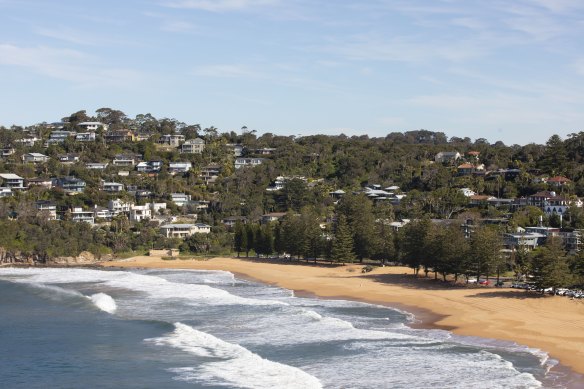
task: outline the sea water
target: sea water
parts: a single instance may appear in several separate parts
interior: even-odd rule
[[[553,368],[555,364],[544,352],[511,343],[459,336],[443,330],[415,329],[409,326],[415,319],[411,314],[395,309],[360,302],[297,297],[292,291],[236,278],[230,272],[174,270],[122,270],[1,268],[0,276],[0,386],[7,388],[412,388],[563,388],[569,379],[566,373]]]

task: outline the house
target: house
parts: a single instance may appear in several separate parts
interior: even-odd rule
[[[39,215],[45,215],[48,221],[49,220],[57,220],[57,210],[56,203],[46,200],[38,200],[40,201],[36,201],[35,206],[38,211]]]
[[[136,165],[136,169],[138,172],[145,173],[159,173],[163,165],[163,161],[142,161],[144,162],[140,162]]]
[[[5,187],[0,187],[0,198],[7,197],[11,197],[13,194],[11,188]]]
[[[25,153],[27,154],[23,154],[22,159],[23,163],[43,163],[48,162],[49,158],[48,156],[38,153]]]
[[[138,162],[140,158],[138,156],[134,155],[119,154],[114,157],[112,164],[115,166],[122,166],[126,167],[131,166],[135,166]]]
[[[338,200],[343,197],[346,193],[346,192],[340,189],[337,190],[329,192],[329,194],[333,199]]]
[[[135,195],[136,199],[140,200],[141,199],[145,199],[153,197],[154,194],[151,191],[142,189],[139,189],[135,191]]]
[[[35,136],[31,137],[28,137],[20,139],[15,140],[15,142],[19,143],[26,147],[32,147],[38,142],[41,140]]]
[[[233,150],[233,156],[236,157],[236,158],[241,156],[243,152],[244,146],[240,144],[225,144],[225,148],[226,147]]]
[[[102,207],[95,205],[93,211],[95,220],[96,219],[98,219],[111,220],[116,214],[109,209],[105,207]]]
[[[12,173],[0,173],[0,179],[2,182],[2,187],[7,187],[13,189],[21,190],[25,188],[24,183],[24,178]]]
[[[103,170],[107,168],[108,164],[107,162],[103,163],[86,163],[85,167],[88,169],[93,170]]]
[[[199,138],[194,138],[196,139],[191,139],[184,142],[181,146],[181,153],[189,153],[193,154],[197,153],[199,154],[203,152],[205,147],[205,142],[203,139]]]
[[[188,237],[196,233],[209,233],[211,229],[209,225],[199,223],[195,224],[170,224],[162,225],[160,228],[161,233],[168,238],[183,238]]]
[[[475,167],[473,164],[467,163],[463,163],[457,167],[457,171],[459,176],[463,176],[470,175],[475,171]]]
[[[223,219],[222,222],[228,229],[230,229],[234,228],[237,222],[240,222],[242,224],[246,224],[247,222],[247,217],[243,216],[231,216]]]
[[[468,197],[476,195],[476,193],[472,190],[469,188],[462,188],[458,190],[466,197]]]
[[[129,213],[132,208],[135,204],[131,202],[125,202],[120,199],[112,199],[114,200],[109,200],[108,205],[108,209],[114,213],[116,215],[122,213]]]
[[[70,213],[71,220],[75,222],[85,222],[93,225],[95,220],[94,215],[94,211],[92,210],[85,210],[81,207],[75,207],[71,208],[69,213]]]
[[[541,191],[527,197],[527,205],[538,207],[543,209],[545,205],[545,203],[548,199],[553,198],[557,196],[556,192],[552,191]]]
[[[62,189],[66,192],[72,194],[79,193],[83,192],[87,184],[82,180],[78,178],[70,176],[65,177],[57,178],[53,180],[53,186],[58,187]]]
[[[4,158],[7,157],[14,155],[16,150],[15,149],[11,147],[6,147],[8,148],[4,148],[0,149],[0,157]]]
[[[60,162],[64,164],[71,164],[75,163],[79,161],[79,157],[77,154],[73,154],[72,153],[68,154],[60,155],[58,156],[59,162]]]
[[[47,146],[54,144],[57,144],[62,143],[70,137],[74,136],[74,132],[60,130],[56,130],[51,132],[48,139],[46,143]]]
[[[569,199],[565,197],[561,196],[556,196],[554,197],[550,197],[545,199],[543,203],[542,209],[547,215],[551,215],[555,214],[562,215],[572,206],[579,208],[582,207],[583,203],[581,199]]]
[[[124,185],[120,183],[112,182],[102,182],[102,190],[109,193],[119,193],[123,191],[124,189]]]
[[[130,209],[130,213],[129,220],[133,222],[139,222],[143,220],[148,220],[152,218],[152,213],[150,205],[143,205],[139,206],[135,205]]]
[[[187,204],[189,205],[191,209],[194,209],[198,211],[205,210],[207,210],[209,206],[210,201],[200,200],[194,200],[196,201],[191,201]]]
[[[461,153],[454,151],[456,152],[440,152],[435,155],[435,162],[440,163],[452,163],[456,161],[462,157]]]
[[[565,177],[561,176],[553,176],[555,177],[548,178],[547,183],[552,186],[559,187],[561,187],[572,182],[572,181]]]
[[[507,249],[516,250],[519,248],[524,248],[531,251],[541,244],[545,241],[546,236],[542,234],[536,233],[516,232],[518,233],[506,233],[503,235],[504,241],[504,245]]]
[[[178,147],[183,143],[185,142],[185,136],[181,134],[168,134],[166,135],[162,135],[158,141],[159,144],[170,145],[168,146]]]
[[[287,214],[284,212],[272,212],[274,213],[269,213],[262,215],[261,219],[261,223],[264,224],[279,220],[285,216]]]
[[[177,205],[177,206],[181,207],[191,201],[191,196],[184,193],[170,193],[171,201]]]
[[[468,196],[469,204],[469,206],[485,206],[487,205],[489,200],[496,199],[494,196],[486,195],[470,195],[472,196]]]
[[[264,162],[265,159],[261,158],[237,158],[234,164],[236,169],[238,169],[244,167],[254,167],[260,165]]]
[[[81,133],[77,133],[75,136],[75,141],[80,142],[92,142],[96,140],[96,136],[95,132],[83,132]]]
[[[220,165],[213,164],[203,167],[199,176],[200,176],[206,184],[212,183],[216,181],[221,172],[222,168]]]
[[[81,129],[81,130],[90,131],[96,131],[101,128],[103,128],[105,132],[108,128],[108,125],[100,122],[88,121],[86,122],[82,122],[77,124],[77,127]]]
[[[107,143],[116,143],[131,142],[135,140],[134,134],[131,130],[124,129],[120,130],[114,130],[107,132],[104,136]]]
[[[254,154],[261,155],[273,155],[274,153],[277,149],[275,148],[260,148],[254,150]]]
[[[40,186],[49,189],[51,189],[53,185],[53,180],[49,178],[29,178],[31,179],[26,179],[26,183],[28,187],[35,186]]]
[[[192,167],[192,163],[190,162],[170,162],[169,165],[168,172],[171,174],[183,173],[187,173]]]
[[[157,214],[161,213],[162,210],[166,210],[167,208],[167,204],[165,203],[157,203],[153,202],[149,204],[149,206],[153,214]]]

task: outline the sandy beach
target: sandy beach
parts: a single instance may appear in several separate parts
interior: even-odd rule
[[[270,262],[250,259],[216,258],[208,260],[164,260],[156,257],[142,256],[101,264],[108,267],[197,269],[204,270],[223,270],[266,283],[276,285],[299,292],[310,293],[320,297],[353,299],[392,306],[410,311],[426,326],[433,326],[450,330],[457,334],[507,340],[546,351],[555,359],[579,373],[584,374],[584,301],[555,296],[543,296],[513,289],[482,287],[469,288],[461,287],[447,287],[431,279],[416,279],[408,267],[379,267],[368,273],[361,273],[362,265],[354,265],[330,267],[274,261]]]

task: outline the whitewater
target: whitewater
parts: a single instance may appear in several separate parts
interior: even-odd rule
[[[565,388],[565,377],[551,369],[556,364],[544,352],[507,342],[456,336],[447,331],[411,328],[412,314],[395,309],[359,302],[298,297],[288,290],[236,278],[230,272],[173,270],[125,270],[2,268],[0,272],[0,307],[7,324],[0,332],[0,345],[12,352],[8,366],[0,359],[0,374],[6,387],[64,387],[75,382],[77,387],[129,388],[138,387],[201,388],[466,388]],[[28,366],[25,374],[14,365]]]

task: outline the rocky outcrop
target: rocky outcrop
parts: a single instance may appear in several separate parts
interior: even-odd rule
[[[23,253],[19,251],[8,251],[2,247],[0,247],[0,266],[5,265],[25,265],[29,266],[42,265],[71,266],[80,265],[88,265],[98,263],[96,262],[111,260],[111,256],[102,256],[101,258],[97,258],[91,253],[87,251],[83,251],[77,256],[66,256],[50,258],[45,255]]]

